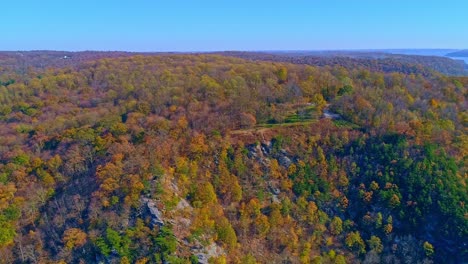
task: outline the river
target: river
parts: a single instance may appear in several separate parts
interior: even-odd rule
[[[468,65],[468,57],[447,57],[454,60],[463,60],[465,63],[466,64]]]

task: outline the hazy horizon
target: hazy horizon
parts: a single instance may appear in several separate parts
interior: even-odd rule
[[[223,52],[343,52],[348,52],[346,51],[355,52],[368,52],[391,51],[455,51],[468,50],[468,48],[461,48],[457,49],[453,48],[379,48],[351,49],[344,48],[342,49],[261,49],[251,50],[243,49],[235,50],[237,49],[229,50],[192,50],[194,51],[186,50],[169,50],[165,51],[151,50],[146,51],[130,50],[116,50],[94,49],[72,50],[43,49],[16,50],[10,49],[12,50],[3,49],[5,50],[0,50],[0,52],[117,52],[140,53],[200,53]]]

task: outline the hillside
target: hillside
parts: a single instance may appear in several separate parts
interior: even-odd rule
[[[105,58],[95,57],[71,64],[52,63],[47,67],[19,67],[15,62],[3,67],[0,76],[0,263],[360,263],[462,263],[468,259],[467,182],[467,96],[468,78],[445,76],[423,67],[389,59],[379,60],[346,58],[282,57],[267,54],[229,53],[221,55],[115,55]]]

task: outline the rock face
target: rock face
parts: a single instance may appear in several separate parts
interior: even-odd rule
[[[152,219],[151,222],[154,226],[164,226],[164,224],[162,214],[160,210],[156,207],[156,203],[152,200],[147,198],[142,198],[142,202],[145,204],[149,211]]]
[[[263,166],[268,166],[271,158],[277,159],[279,164],[287,169],[293,162],[293,158],[288,156],[287,150],[282,149],[278,151],[273,151],[273,144],[271,141],[267,141],[260,144],[254,144],[247,146],[249,158],[253,158],[260,162]]]
[[[282,166],[288,168],[289,168],[289,167],[292,163],[291,159],[285,155],[286,154],[280,153],[283,154],[279,156],[278,159],[278,163]]]
[[[199,264],[208,264],[208,259],[206,254],[202,253],[197,253],[199,254],[196,254],[198,261]]]
[[[187,208],[190,208],[191,207],[187,200],[183,198],[181,198],[177,205],[175,209],[178,210],[183,210]]]
[[[209,245],[205,247],[204,247],[200,245],[199,246],[192,249],[192,253],[197,256],[199,264],[207,264],[209,263],[209,259],[213,257],[215,258],[226,254],[224,250],[219,246],[215,243],[214,242]]]
[[[271,159],[276,159],[279,165],[287,169],[295,162],[298,162],[295,158],[284,149],[274,149],[272,141],[265,141],[259,144],[247,145],[248,152],[248,156],[250,159],[254,159],[265,167],[269,167]],[[269,191],[271,195],[271,201],[274,203],[280,203],[279,195],[281,191],[279,187],[278,182],[269,182]]]
[[[189,242],[187,238],[192,220],[191,216],[193,212],[193,208],[187,200],[183,198],[181,198],[176,206],[170,211],[164,211],[166,219],[163,217],[163,213],[155,200],[145,197],[139,197],[145,214],[151,216],[151,223],[153,227],[161,227],[168,224],[172,227],[179,246],[183,246],[190,250],[190,253],[196,256],[199,264],[210,264],[209,260],[212,258],[217,258],[226,254],[225,250],[214,242],[207,245],[201,243],[197,238],[193,241]],[[179,189],[176,183],[171,183],[169,187],[175,194],[176,196]]]

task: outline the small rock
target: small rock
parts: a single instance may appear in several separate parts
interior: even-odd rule
[[[280,189],[275,187],[271,187],[271,190],[274,195],[279,195],[280,193]]]
[[[277,195],[272,195],[272,203],[280,204],[281,202]]]
[[[182,198],[181,200],[180,198],[180,200],[176,207],[177,210],[182,210],[186,208],[191,207],[189,203],[186,201],[188,200],[186,200]]]
[[[284,156],[280,156],[278,160],[279,164],[284,167],[289,168],[289,167],[292,163],[291,159],[290,159],[286,156],[282,155]]]
[[[198,259],[198,263],[201,264],[208,264],[208,259],[207,255],[202,253],[200,253],[196,254],[196,255]]]

